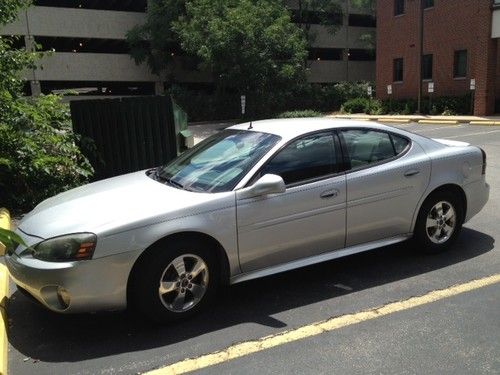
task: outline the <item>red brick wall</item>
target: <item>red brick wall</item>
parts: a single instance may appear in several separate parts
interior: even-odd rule
[[[496,39],[491,39],[491,0],[434,0],[435,6],[424,11],[424,54],[433,54],[433,79],[435,90],[434,96],[461,96],[469,93],[470,78],[476,78],[476,114],[493,114],[495,92],[500,84],[496,84],[497,69],[499,57]],[[394,0],[377,0],[377,64],[376,68],[377,97],[387,99],[386,85],[393,84],[393,98],[417,98],[418,93],[419,45],[419,12],[420,0],[405,0],[405,15],[394,16]],[[454,50],[468,49],[468,72],[466,79],[453,77]],[[402,83],[393,83],[393,58],[404,57],[404,78]],[[427,96],[427,83],[423,82],[423,95]]]

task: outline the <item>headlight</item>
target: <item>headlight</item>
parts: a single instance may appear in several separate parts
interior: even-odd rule
[[[78,233],[56,237],[46,240],[36,245],[30,252],[34,258],[46,261],[60,262],[69,261],[87,260],[92,258],[93,253],[95,249],[97,239],[95,234],[89,233]]]

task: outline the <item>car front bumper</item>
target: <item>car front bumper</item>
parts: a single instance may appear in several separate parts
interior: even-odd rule
[[[126,294],[128,278],[134,262],[139,257],[139,252],[128,252],[86,261],[70,262],[48,262],[26,257],[20,257],[15,254],[5,255],[5,259],[10,275],[16,284],[30,294],[43,305],[53,311],[63,313],[78,313],[105,310],[118,310],[126,308],[127,302]],[[61,298],[62,290],[66,298]]]

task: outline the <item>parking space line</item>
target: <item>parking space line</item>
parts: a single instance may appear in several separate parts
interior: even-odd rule
[[[500,130],[492,130],[494,131],[481,132],[471,133],[459,135],[446,137],[447,138],[457,138],[471,136],[482,135],[487,134],[496,133],[500,132]]]
[[[196,358],[189,358],[146,373],[148,375],[167,375],[182,374],[202,369],[285,344],[315,336],[341,328],[378,318],[398,312],[424,305],[500,282],[500,273],[491,276],[452,286],[445,289],[432,291],[426,294],[400,301],[394,302],[381,306],[355,313],[340,316],[317,322],[291,330],[267,336],[257,340],[247,341],[233,345],[223,350],[200,356]]]

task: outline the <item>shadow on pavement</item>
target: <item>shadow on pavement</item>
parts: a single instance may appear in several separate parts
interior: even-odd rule
[[[196,336],[247,322],[252,322],[276,328],[286,327],[285,323],[273,318],[273,314],[369,288],[412,277],[468,260],[494,249],[494,238],[480,232],[464,228],[463,233],[452,250],[438,255],[422,255],[412,250],[408,243],[403,243],[273,276],[232,286],[223,291],[211,309],[191,319],[188,324],[180,323],[162,327],[152,326],[138,317],[125,312],[120,313],[87,314],[66,316],[55,314],[38,307],[17,291],[12,296],[8,307],[9,325],[9,343],[26,357],[35,358],[45,362],[71,362],[160,347],[181,342]],[[352,291],[339,289],[333,282],[351,286]]]

